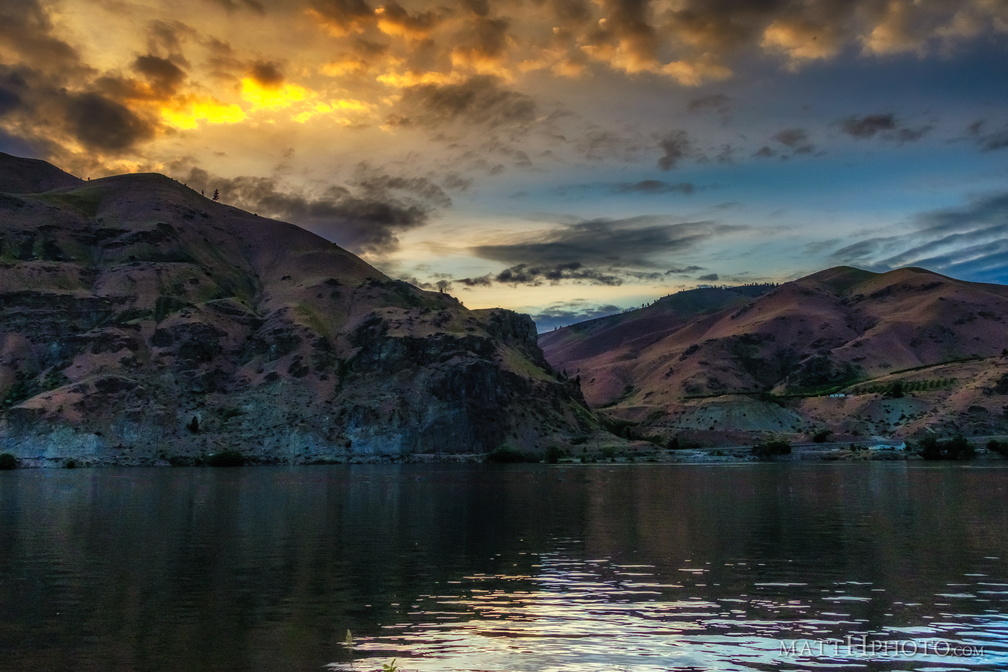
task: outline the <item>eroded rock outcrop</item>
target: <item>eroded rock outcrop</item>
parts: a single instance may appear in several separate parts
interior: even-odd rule
[[[543,450],[551,443],[596,432],[598,425],[575,384],[554,372],[542,357],[531,318],[502,310],[469,311],[447,294],[428,292],[387,277],[349,253],[304,230],[215,203],[163,176],[136,175],[81,182],[46,164],[2,156],[0,172],[0,452],[11,452],[29,463],[188,463],[227,448],[270,462],[299,462],[437,453],[485,453],[505,443],[526,450]]]

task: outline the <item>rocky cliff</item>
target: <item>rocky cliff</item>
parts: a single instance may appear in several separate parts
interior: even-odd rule
[[[541,355],[530,318],[503,310],[469,311],[449,295],[424,291],[386,276],[348,252],[302,229],[218,204],[160,174],[127,175],[83,182],[45,163],[0,155],[0,452],[12,452],[27,463],[56,464],[71,458],[83,463],[191,463],[220,450],[237,450],[265,461],[292,463],[431,453],[482,453],[506,444],[531,451],[596,431],[597,424],[576,387],[555,373]]]

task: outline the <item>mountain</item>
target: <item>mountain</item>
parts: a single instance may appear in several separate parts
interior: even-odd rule
[[[700,289],[669,296],[644,309],[546,333],[539,341],[550,364],[579,378],[587,401],[614,418],[638,425],[637,432],[665,439],[681,435],[705,442],[722,443],[748,439],[754,434],[784,433],[800,438],[825,430],[852,440],[870,435],[917,434],[928,430],[982,434],[1007,432],[1008,352],[1008,287],[959,281],[921,269],[907,268],[881,274],[840,266],[776,287]]]
[[[424,291],[388,277],[350,253],[298,227],[219,204],[160,174],[132,174],[83,182],[46,163],[0,155],[0,450],[43,464],[69,459],[98,464],[192,463],[211,453],[233,448],[264,461],[294,463],[410,454],[487,452],[505,444],[532,450],[591,434],[598,426],[573,383],[559,378],[542,357],[531,318],[504,310],[469,311],[449,295]]]

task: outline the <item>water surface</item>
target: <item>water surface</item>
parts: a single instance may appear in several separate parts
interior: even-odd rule
[[[218,469],[114,469],[0,472],[0,670],[375,670],[393,659],[410,671],[923,670],[1008,670],[1008,469],[997,466],[938,466],[902,463],[814,464],[548,466],[544,465],[360,466]]]

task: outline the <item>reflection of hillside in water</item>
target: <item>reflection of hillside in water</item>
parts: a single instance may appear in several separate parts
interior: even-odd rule
[[[350,662],[342,643],[347,628],[356,635],[356,654],[380,662],[410,656],[406,669],[713,669],[774,669],[780,639],[839,638],[861,632],[882,639],[930,638],[982,642],[1004,662],[1008,543],[1002,470],[866,465],[623,466],[608,468],[369,467],[219,470],[98,470],[6,473],[0,481],[0,577],[9,589],[0,593],[0,646],[20,669],[37,669],[73,658],[81,669],[313,669]],[[915,669],[904,659],[873,669]],[[955,664],[981,670],[979,660],[955,660]]]

